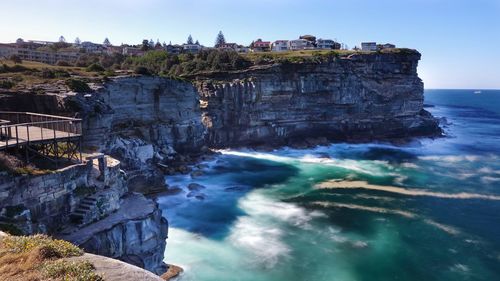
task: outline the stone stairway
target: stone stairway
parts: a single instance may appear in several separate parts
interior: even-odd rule
[[[76,224],[81,225],[86,224],[92,221],[95,216],[95,213],[97,208],[96,203],[97,205],[97,198],[95,194],[92,195],[87,197],[83,198],[80,203],[73,213],[70,215],[72,221]]]

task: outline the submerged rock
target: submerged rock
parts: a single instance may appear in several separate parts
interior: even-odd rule
[[[206,187],[200,184],[195,183],[191,183],[188,185],[188,189],[191,191],[198,191],[202,189],[205,189]]]

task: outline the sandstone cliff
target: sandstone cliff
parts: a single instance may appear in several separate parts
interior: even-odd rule
[[[336,58],[329,62],[307,63],[287,63],[259,66],[243,71],[228,73],[214,73],[199,77],[198,88],[200,92],[204,123],[208,131],[208,144],[213,147],[226,147],[259,144],[284,145],[309,138],[326,137],[330,140],[366,141],[417,136],[430,136],[439,134],[440,130],[432,116],[423,109],[423,84],[417,73],[417,65],[421,55],[417,52],[408,50],[403,52],[358,54],[343,58]]]
[[[143,77],[126,77],[116,78],[105,84],[94,93],[90,94],[71,96],[66,99],[66,103],[84,119],[84,142],[86,146],[94,147],[115,157],[120,160],[129,177],[129,186],[131,190],[147,193],[156,190],[164,190],[164,182],[162,174],[158,170],[155,164],[171,160],[179,153],[185,153],[198,152],[204,144],[205,130],[202,123],[197,91],[192,84],[185,82],[163,78],[142,76]]]

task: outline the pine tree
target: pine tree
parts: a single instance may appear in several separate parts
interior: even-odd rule
[[[187,44],[188,44],[192,45],[193,43],[193,39],[191,35],[189,35],[187,40]]]
[[[215,47],[219,47],[221,45],[226,43],[226,41],[223,33],[221,32],[223,31],[220,31],[217,36],[216,38]]]
[[[103,43],[103,45],[108,46],[112,45],[111,44],[108,38],[106,37]]]
[[[59,38],[59,42],[63,43],[67,41],[66,40],[64,36],[60,36]]]
[[[195,45],[200,45],[200,44],[198,40],[196,40]]]
[[[79,37],[76,37],[74,42],[76,46],[77,45],[80,45],[81,43],[81,39],[80,41]]]
[[[144,39],[142,42],[141,50],[144,51],[148,51],[150,49],[149,42],[147,39]]]

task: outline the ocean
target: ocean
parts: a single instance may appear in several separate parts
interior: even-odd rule
[[[174,196],[163,196],[158,199],[164,215],[169,221],[169,234],[164,262],[182,266],[185,271],[178,280],[222,281],[307,280],[315,281],[440,280],[500,280],[500,91],[444,90],[425,90],[427,108],[435,117],[445,117],[444,127],[446,138],[416,140],[400,147],[385,143],[350,144],[342,143],[302,150],[287,148],[266,152],[247,150],[225,150],[213,161],[203,163],[206,173],[194,179],[187,175],[168,176],[166,180],[169,185],[181,187],[185,192]],[[188,184],[194,182],[204,185],[203,198],[186,197]]]

